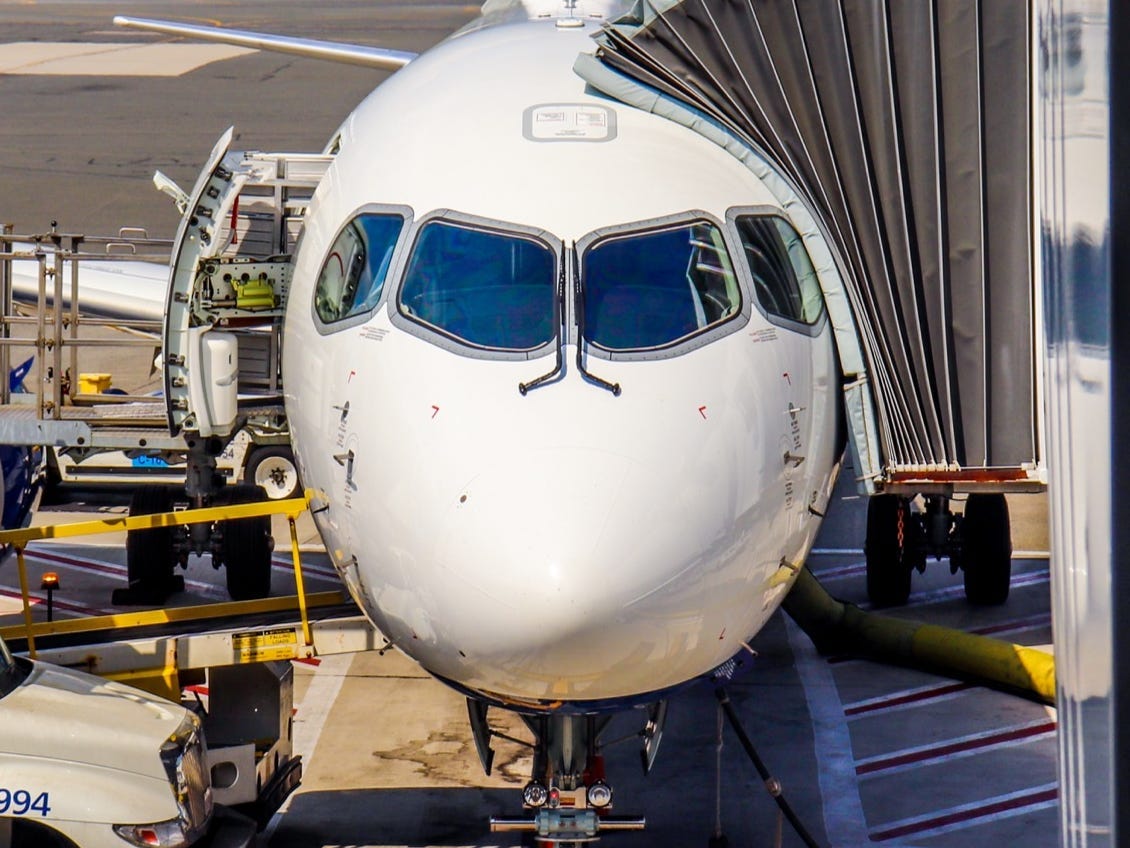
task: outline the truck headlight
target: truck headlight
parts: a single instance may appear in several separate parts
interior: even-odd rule
[[[181,848],[192,844],[205,832],[212,814],[213,802],[208,770],[205,766],[204,742],[199,720],[188,712],[183,722],[161,747],[160,754],[172,790],[179,814],[177,818],[155,823],[138,825],[115,825],[114,830],[122,839],[136,846],[156,846],[160,848]]]
[[[182,848],[191,844],[199,834],[190,834],[186,832],[182,821],[178,818],[158,823],[139,825],[116,825],[112,828],[118,836],[130,844],[142,848],[153,846],[160,848]]]

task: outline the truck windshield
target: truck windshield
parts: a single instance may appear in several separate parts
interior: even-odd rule
[[[665,228],[613,236],[596,242],[585,251],[582,261],[585,334],[589,342],[612,351],[647,349],[666,346],[720,323],[739,313],[741,306],[740,286],[719,227],[705,221],[694,221]]]
[[[529,236],[436,220],[423,225],[412,251],[400,294],[400,311],[414,320],[437,329],[450,336],[480,347],[510,351],[529,351],[551,342],[559,321],[556,314],[556,254],[546,243]]]

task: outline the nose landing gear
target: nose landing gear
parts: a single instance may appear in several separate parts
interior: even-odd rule
[[[604,778],[603,758],[599,752],[598,734],[609,719],[605,717],[587,716],[551,715],[528,718],[527,723],[535,736],[532,778],[523,791],[523,815],[518,817],[491,817],[491,832],[521,832],[530,839],[530,844],[563,848],[596,841],[602,834],[614,831],[643,830],[647,822],[643,817],[621,817],[608,814],[612,807],[613,790]]]
[[[1012,545],[1008,503],[1001,493],[976,493],[968,495],[963,514],[954,513],[948,496],[935,494],[925,496],[923,510],[912,509],[912,498],[894,494],[874,495],[868,504],[867,533],[865,546],[868,597],[875,607],[904,605],[910,595],[912,571],[924,572],[928,558],[949,557],[951,572],[963,571],[966,598],[973,605],[1000,605],[1007,600],[1010,586]]]

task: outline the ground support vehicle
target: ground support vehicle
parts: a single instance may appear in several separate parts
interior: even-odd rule
[[[251,819],[215,806],[201,720],[189,709],[138,690],[78,671],[13,656],[0,639],[0,847],[9,848],[119,848],[123,846],[250,846],[257,830]]]

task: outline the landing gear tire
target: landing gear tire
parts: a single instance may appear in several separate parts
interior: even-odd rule
[[[269,597],[271,588],[271,557],[273,550],[270,516],[258,516],[250,518],[226,520],[222,525],[221,554],[226,573],[226,582],[228,593],[233,600],[251,600]],[[230,505],[256,503],[265,499],[263,492],[256,486],[239,485],[226,487],[216,498],[217,505]]]
[[[966,598],[972,605],[1002,605],[1007,600],[1010,588],[1012,550],[1010,520],[1007,502],[1003,494],[971,494],[966,503],[962,525],[962,565]]]
[[[299,474],[290,448],[283,446],[272,446],[253,449],[246,463],[243,483],[260,487],[269,499],[275,500],[296,497],[300,491]]]
[[[913,563],[907,542],[911,537],[911,518],[908,499],[899,496],[886,494],[872,496],[868,504],[867,531],[865,547],[868,598],[874,607],[887,607],[905,604],[910,594]]]
[[[150,604],[161,604],[177,587],[174,575],[176,560],[174,527],[159,527],[150,529],[128,531],[126,540],[128,587],[126,600],[131,603]],[[148,515],[172,511],[179,490],[174,486],[147,484],[136,488],[131,496],[129,516]]]

